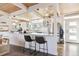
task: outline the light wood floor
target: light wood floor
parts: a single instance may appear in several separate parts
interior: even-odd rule
[[[64,50],[64,44],[58,44],[57,48],[58,54],[58,56],[63,56]]]
[[[53,55],[49,55],[51,54],[46,55],[45,53],[40,52],[36,55],[30,54],[28,49],[24,50],[26,51],[24,53],[23,51],[24,48],[23,47],[15,46],[11,45],[10,48],[10,52],[2,56],[55,56]],[[30,51],[32,51],[31,49]]]
[[[2,56],[34,56],[30,54],[29,53],[27,49],[24,53],[23,51],[23,47],[20,47],[11,45],[10,48],[10,52]],[[64,46],[64,44],[58,44],[57,48],[58,54],[58,56],[63,56]],[[35,55],[38,56],[43,56],[42,53],[37,54],[39,55]],[[55,55],[50,55],[50,54],[47,56],[53,56]]]

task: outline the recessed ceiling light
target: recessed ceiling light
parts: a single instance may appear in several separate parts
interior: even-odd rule
[[[36,9],[39,10],[39,8]]]
[[[16,25],[16,23],[11,24],[14,25]]]

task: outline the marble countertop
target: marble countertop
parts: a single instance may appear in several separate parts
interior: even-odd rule
[[[53,34],[41,33],[27,33],[23,35],[32,35],[43,36],[53,36]]]

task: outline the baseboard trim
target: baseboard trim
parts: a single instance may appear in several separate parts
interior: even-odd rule
[[[64,42],[66,43],[77,44],[79,44],[79,43],[75,42]]]

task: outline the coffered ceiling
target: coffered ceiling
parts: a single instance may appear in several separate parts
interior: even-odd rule
[[[0,10],[6,12],[7,13],[11,13],[21,10],[23,8],[19,8],[21,7],[15,5],[11,3],[0,3]],[[37,3],[23,3],[23,4],[26,8],[29,7],[30,7],[36,4]],[[18,2],[17,4],[19,4]]]
[[[32,6],[36,4],[37,3],[0,3],[0,17],[5,15],[12,14],[19,14],[24,13],[22,12],[27,10],[27,8]],[[29,12],[27,15],[27,11],[26,13],[26,16],[28,16]],[[25,9],[26,10],[24,10],[24,9]],[[24,17],[25,17],[25,16],[24,15]]]
[[[22,6],[22,5],[26,7],[22,7],[25,8],[27,10],[27,8],[35,5],[37,5],[37,4],[42,5],[40,3],[20,3],[21,5],[19,5],[19,3],[16,3],[17,5],[14,4],[13,3],[0,3],[0,11],[4,12],[4,13],[2,13],[0,12],[0,16],[2,16],[3,14],[10,14],[20,10],[24,10],[20,6]],[[76,12],[76,13],[79,13],[79,3],[61,3],[59,4],[59,12],[62,13],[64,16],[65,14],[75,13]],[[54,8],[52,7],[49,8],[49,6],[45,7],[45,8],[40,8],[40,7],[38,7],[39,9],[38,11],[39,13],[44,16],[46,14],[47,15],[47,13],[49,14],[49,13],[52,13],[56,11],[53,11]],[[29,13],[28,14],[26,13],[25,15],[28,16],[29,15]],[[51,4],[51,5],[55,5],[55,4]],[[17,5],[19,5],[18,7]],[[44,4],[43,4],[44,5]],[[47,5],[47,4],[46,4]],[[28,18],[29,18],[29,17]]]
[[[9,3],[4,3],[6,4],[0,4],[0,10],[1,10],[7,13],[11,13],[19,10],[22,9],[14,5]]]
[[[37,3],[23,3],[25,7],[26,6],[28,8],[34,5],[39,4]]]

